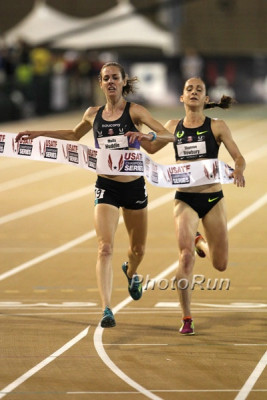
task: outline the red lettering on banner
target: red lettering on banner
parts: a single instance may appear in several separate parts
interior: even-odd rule
[[[96,150],[88,149],[87,153],[87,157],[88,156],[96,158],[97,156],[97,151]]]
[[[188,164],[184,164],[186,165],[181,165],[173,166],[167,169],[168,176],[171,177],[171,175],[175,174],[186,173],[190,172],[190,165]]]
[[[67,151],[79,152],[78,151],[78,146],[74,144],[67,144]]]
[[[57,141],[55,140],[46,140],[45,143],[45,147],[57,147]]]
[[[126,160],[140,160],[142,159],[142,155],[139,153],[125,153],[124,158]]]

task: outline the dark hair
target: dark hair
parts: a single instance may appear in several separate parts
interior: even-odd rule
[[[126,86],[123,87],[122,94],[125,95],[129,94],[130,93],[134,93],[135,91],[135,85],[138,80],[138,79],[136,76],[131,78],[129,78],[124,69],[119,63],[115,62],[108,62],[103,65],[99,73],[99,80],[101,83],[102,79],[102,70],[107,67],[112,66],[116,67],[119,69],[122,76],[122,80],[126,78]]]
[[[211,102],[205,103],[204,108],[204,109],[208,109],[218,107],[223,109],[227,109],[230,108],[231,105],[236,102],[236,100],[229,96],[223,95],[220,100],[219,102]],[[187,80],[184,85],[184,89],[185,88],[186,82],[190,79],[199,79],[204,85],[206,90],[206,85],[202,78],[198,77],[193,77],[188,79]]]
[[[204,108],[204,109],[208,109],[218,107],[223,109],[227,109],[230,108],[231,105],[236,102],[233,98],[229,96],[223,95],[220,100],[219,102],[213,102],[205,103]]]

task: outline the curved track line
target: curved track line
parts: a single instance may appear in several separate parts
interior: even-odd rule
[[[152,400],[163,400],[149,391],[130,378],[114,364],[108,356],[103,347],[102,338],[103,329],[99,325],[94,332],[94,344],[97,352],[104,363],[118,376],[127,383]],[[94,236],[96,232],[92,231],[75,239],[53,250],[25,263],[20,266],[0,275],[0,281],[46,259],[58,254],[87,240]],[[40,367],[44,362],[48,363],[52,361],[57,353],[57,352],[52,355],[27,372],[7,386],[0,392],[0,398],[11,392],[14,388],[18,386],[40,369]],[[230,230],[244,219],[266,203],[267,199],[267,195],[264,195],[254,203],[236,216],[228,224],[228,229]],[[150,203],[149,210],[151,210],[172,199],[173,199],[173,190]],[[177,268],[178,263],[176,262],[160,273],[155,279],[160,279],[170,273]],[[133,300],[129,297],[128,297],[113,309],[114,313],[117,312]],[[74,340],[81,335],[86,335],[88,331],[84,330],[64,346],[60,349],[62,349]],[[120,217],[119,223],[122,223],[122,217]]]
[[[97,352],[102,360],[112,372],[113,372],[126,383],[134,388],[147,397],[154,400],[164,400],[151,392],[133,380],[129,377],[121,370],[116,365],[109,357],[106,352],[104,348],[102,340],[103,330],[99,324],[95,330],[94,337],[94,344]],[[264,205],[267,201],[267,195],[264,195],[257,201],[250,206],[245,209],[235,217],[229,221],[228,225],[228,229],[230,230],[251,214]],[[178,262],[175,262],[162,272],[153,279],[158,280],[163,278],[176,269],[178,265]],[[115,314],[125,306],[132,301],[132,297],[128,297],[120,303],[113,309],[113,313]],[[245,399],[244,396],[237,400]]]
[[[103,329],[99,324],[95,330],[94,337],[94,343],[96,350],[98,354],[102,360],[111,370],[113,372],[126,383],[134,388],[147,397],[153,400],[161,400],[163,399],[152,393],[148,390],[133,380],[122,371],[117,366],[109,357],[104,349],[102,339]],[[175,270],[178,265],[177,261],[170,266],[154,278],[155,280],[160,279],[164,277]],[[129,296],[124,300],[116,306],[114,307],[113,312],[115,314],[128,304],[134,300]]]

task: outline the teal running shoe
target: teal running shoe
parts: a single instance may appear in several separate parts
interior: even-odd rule
[[[122,266],[122,269],[126,276],[128,281],[128,289],[129,293],[133,300],[139,300],[142,296],[142,284],[139,280],[138,275],[135,275],[131,278],[129,278],[127,274],[128,264],[127,262],[124,262]]]
[[[113,313],[110,308],[106,306],[105,311],[104,309],[103,316],[101,322],[101,327],[106,328],[108,328],[116,326],[115,318],[114,317]]]

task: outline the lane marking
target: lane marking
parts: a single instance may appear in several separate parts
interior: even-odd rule
[[[6,272],[0,275],[0,281],[1,281],[24,270],[50,258],[74,247],[94,237],[95,237],[95,230],[92,230],[87,233],[76,238],[66,243],[65,244],[32,259],[18,266],[13,268]],[[267,201],[267,194],[265,194],[255,202],[241,212],[231,220],[228,223],[228,230],[230,230],[239,223],[260,208],[264,206]],[[152,210],[169,201],[173,199],[174,195],[172,191],[152,201],[148,206],[148,211]],[[123,223],[123,218],[121,215],[119,219],[119,224]]]
[[[264,145],[257,149],[253,150],[248,153],[247,153],[245,158],[247,163],[254,162],[252,161],[256,161],[260,158],[266,156],[267,149],[267,145]]]
[[[97,352],[102,360],[114,373],[131,386],[135,388],[149,398],[153,400],[163,400],[163,399],[155,395],[130,378],[114,364],[105,351],[102,340],[103,329],[98,325],[94,334],[94,344]],[[92,231],[75,239],[57,248],[31,260],[1,275],[0,276],[0,281],[44,260],[62,252],[87,240],[94,236]],[[42,368],[54,359],[56,352],[20,377],[4,388],[0,393],[0,398],[4,397],[27,379],[39,371],[38,367]],[[261,199],[256,202],[257,206],[253,208],[253,204],[229,222],[228,227],[229,230],[239,223],[249,215],[245,212],[248,208],[251,214],[266,203],[266,199],[262,203]],[[151,210],[159,206],[162,200],[165,202],[173,199],[173,190],[172,192],[160,197],[159,199],[152,201],[148,207]],[[172,272],[177,268],[179,262],[175,262],[153,279],[160,279]],[[132,301],[131,297],[128,297],[114,308],[114,314],[126,305]],[[87,328],[60,349],[62,349],[81,335],[83,337],[87,335],[89,327]],[[122,223],[122,217],[120,217],[119,224]],[[237,398],[234,400],[240,400],[244,398]],[[262,197],[267,199],[267,195]],[[251,380],[248,386],[251,386]],[[246,389],[246,383],[243,387]],[[238,216],[242,213],[242,217]],[[46,360],[50,360],[44,364]]]
[[[89,326],[60,348],[52,354],[35,366],[22,375],[10,384],[8,385],[0,391],[0,399],[7,395],[32,376],[38,372],[47,365],[53,361],[58,357],[68,350],[85,337],[88,333],[90,326]]]
[[[90,307],[96,307],[98,303],[88,302],[72,302],[52,303],[41,302],[35,303],[29,303],[15,302],[9,301],[3,302],[5,301],[1,302],[0,303],[0,308],[8,308],[15,309],[13,308],[19,309],[24,308],[28,309],[30,306],[33,310],[37,307],[41,307],[48,308],[50,307],[55,308],[53,307],[60,308],[74,308],[79,307],[77,308]]]
[[[104,346],[169,346],[169,344],[163,343],[115,343],[117,344],[111,343],[105,343]]]
[[[17,188],[31,183],[39,182],[46,179],[51,178],[64,174],[72,173],[73,172],[81,170],[74,166],[64,165],[60,165],[54,168],[44,170],[26,175],[22,177],[12,179],[7,181],[0,184],[0,192],[6,191],[8,190]],[[161,162],[162,159],[167,159],[167,155],[163,157],[159,157],[157,162]],[[13,159],[15,160],[24,161],[28,162],[30,160],[25,160]],[[2,158],[3,161],[6,158]],[[259,151],[262,149],[260,147]],[[1,170],[3,169],[1,166]],[[68,168],[71,167],[72,169]],[[39,161],[34,161],[37,162]]]
[[[0,225],[14,220],[20,218],[36,213],[67,202],[86,195],[90,193],[94,190],[94,184],[88,187],[88,193],[86,193],[86,187],[81,189],[77,190],[65,195],[59,196],[55,198],[9,214],[5,215],[0,218]],[[68,173],[65,170],[66,166],[64,166],[48,171],[41,171],[37,173],[31,174],[25,177],[11,180],[0,185],[0,192],[6,190],[10,189],[15,188],[24,184],[32,183],[38,181],[59,175],[63,173]],[[260,147],[260,149],[254,150],[246,154],[246,162],[249,163],[257,160],[262,157],[266,155],[267,149],[267,145]],[[167,159],[168,155],[159,159],[161,161]]]
[[[266,194],[259,198],[256,202],[252,203],[249,207],[246,208],[233,218],[231,219],[227,225],[229,230],[243,220],[265,205],[267,201],[267,192]]]
[[[90,238],[95,236],[95,231],[92,231],[75,239],[55,249],[17,267],[5,273],[0,276],[0,280],[6,279],[6,278],[24,270],[39,262],[62,252],[72,247],[89,239]],[[3,389],[0,393],[0,399],[9,393],[26,380],[40,370],[44,366],[49,362],[53,361],[55,353],[46,359],[14,381]],[[165,203],[174,197],[173,191],[172,191],[152,201],[148,207],[149,210],[156,208]],[[136,384],[139,392],[144,391],[148,397],[151,395],[150,399],[157,400],[163,400],[154,395],[140,385]],[[89,328],[87,328],[64,346],[63,348],[68,345],[68,343],[72,343],[76,338],[86,336]],[[123,306],[132,300],[131,297],[127,297],[124,302],[120,303]],[[120,225],[123,221],[123,217],[121,216],[119,220]],[[126,380],[129,379],[127,375],[124,374]],[[176,261],[174,269],[178,264]],[[114,363],[114,367],[117,368],[115,364]],[[160,273],[159,277],[162,275]],[[136,383],[132,381],[134,384]],[[102,328],[99,329],[103,330]]]
[[[97,308],[93,311],[79,311],[75,310],[71,311],[62,311],[62,308],[55,308],[54,310],[60,309],[60,312],[52,311],[47,312],[41,308],[30,308],[27,310],[32,310],[32,312],[11,312],[15,310],[10,311],[4,314],[3,311],[0,315],[0,318],[4,318],[15,315],[18,316],[27,316],[58,315],[96,315],[94,314],[102,315],[102,309],[101,311]],[[135,311],[130,313],[133,315],[146,315],[144,314],[152,315],[173,314],[173,311],[169,310],[164,310],[159,310],[143,311],[139,312]],[[228,310],[230,309],[221,310],[215,309],[217,310],[209,310],[208,313],[211,314],[223,314],[236,313],[237,310]],[[251,313],[255,314],[256,313],[264,314],[264,317],[266,313],[261,310],[238,310],[240,314],[241,312],[246,314]],[[199,314],[207,314],[207,309],[198,309],[192,308],[192,311]],[[119,315],[129,314],[129,311],[125,312],[121,311]],[[81,307],[77,309],[82,309]],[[39,312],[35,312],[38,310]]]
[[[249,303],[243,302],[245,303],[239,303],[221,304],[201,303],[192,303],[192,306],[201,306],[213,308],[227,308],[242,309],[261,308],[266,308],[267,304],[263,303]],[[159,308],[163,307],[170,308],[179,308],[180,306],[179,302],[159,302],[155,304],[155,307],[159,307]]]
[[[153,400],[161,400],[163,399],[152,393],[148,390],[136,382],[127,375],[121,370],[117,366],[109,357],[106,352],[103,345],[102,336],[104,330],[99,324],[96,329],[94,335],[94,342],[95,348],[98,354],[102,360],[112,372],[113,372],[121,379],[126,383],[134,388],[147,397]],[[172,264],[167,268],[155,277],[155,279],[160,279],[165,276],[171,273],[176,269],[178,265],[178,260]],[[133,301],[129,295],[127,298],[114,307],[113,311],[114,315],[128,304]]]
[[[53,168],[48,170],[44,170],[26,175],[22,177],[13,179],[6,182],[1,183],[0,186],[0,192],[4,192],[4,191],[17,188],[23,186],[27,184],[38,182],[38,183],[42,180],[55,177],[63,174],[67,174],[74,171],[72,171],[68,170],[68,166],[64,165],[65,166],[60,166],[56,168]]]
[[[238,391],[239,390],[233,389],[198,389],[184,389],[186,390],[180,389],[170,389],[160,390],[154,389],[150,390],[155,393],[229,393],[234,393]],[[74,391],[72,392],[66,392],[66,394],[105,394],[109,395],[114,394],[138,394],[138,392],[136,391],[104,391]],[[254,392],[267,392],[267,389],[255,389],[251,391]]]
[[[97,352],[102,360],[112,372],[113,372],[121,379],[130,386],[131,386],[147,397],[153,400],[163,400],[163,399],[155,395],[145,388],[133,380],[122,371],[109,357],[104,348],[102,337],[104,329],[99,324],[96,329],[94,335],[94,344]],[[254,212],[259,208],[263,206],[267,200],[267,195],[266,195],[261,198],[254,203],[231,220],[229,221],[228,228],[229,230],[238,224],[249,215]],[[154,278],[154,280],[158,280],[163,278],[174,271],[178,266],[178,261],[168,267]],[[133,301],[130,296],[117,305],[113,310],[114,315],[120,310],[128,304]],[[249,208],[249,213],[245,212]],[[262,198],[265,200],[261,201]]]
[[[105,351],[102,340],[103,329],[98,325],[94,334],[94,344],[97,352],[104,363],[120,378],[128,384],[136,389],[147,397],[153,400],[163,400],[140,385],[129,377],[114,364]],[[78,243],[80,243],[95,235],[95,231],[92,231],[87,234],[83,235],[64,245],[57,248],[15,268],[0,276],[0,281],[31,266],[39,262],[62,252],[74,246]],[[173,199],[173,191],[172,191],[151,202],[149,208],[151,210],[168,201]],[[244,210],[229,222],[229,230],[239,223],[249,215]],[[9,392],[22,383],[20,380],[23,376],[27,379],[35,373],[35,367],[6,387],[11,389]],[[154,278],[155,279],[161,279],[174,271],[178,265],[178,260]],[[114,314],[132,301],[130,296],[116,306],[113,310]],[[253,204],[248,207],[251,213],[255,211],[264,204],[259,200],[255,203],[258,207],[253,207]],[[120,217],[119,223],[122,223],[122,217]],[[4,392],[1,398],[7,394]],[[31,375],[27,375],[31,370]],[[15,387],[11,386],[16,383]],[[242,217],[238,216],[242,213]],[[2,392],[6,391],[6,388],[2,391]],[[241,400],[240,398],[235,400]]]
[[[238,346],[267,346],[267,343],[261,343],[263,344],[257,343],[247,343],[239,344],[237,343],[233,345]]]
[[[1,274],[0,277],[0,282],[8,278],[37,264],[50,258],[66,251],[96,236],[95,231],[96,230],[92,230],[87,233],[76,238],[64,244],[30,260]],[[164,204],[174,198],[174,194],[172,189],[172,191],[152,201],[148,206],[148,210],[152,210]],[[121,215],[119,219],[119,224],[123,223],[123,218]]]
[[[235,398],[235,400],[245,400],[251,391],[253,387],[257,381],[267,364],[267,351],[266,351],[247,380],[239,392],[239,393]]]
[[[37,204],[0,217],[0,225],[31,215],[48,209],[77,199],[84,196],[91,194],[94,190],[95,185],[91,185],[80,189],[76,190],[64,195],[59,196],[49,200]]]

